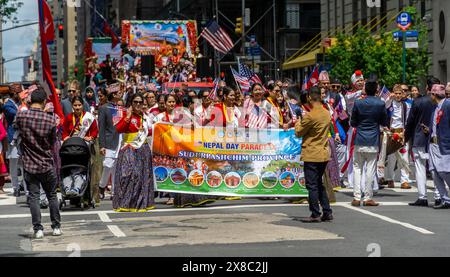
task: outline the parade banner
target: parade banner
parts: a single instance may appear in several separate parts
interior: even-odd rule
[[[121,53],[122,53],[120,44],[116,45],[114,49],[111,48],[111,38],[93,38],[92,41],[93,41],[92,46],[92,51],[98,56],[97,63],[99,64],[103,62],[106,58],[106,55],[109,54],[111,58],[111,60],[114,59],[120,60],[121,58]]]
[[[190,20],[184,21],[180,20],[164,21],[130,21],[126,20],[122,22],[122,43],[127,43],[129,48],[140,54],[154,55],[157,67],[162,67],[167,65],[169,60],[176,65],[186,52],[190,58],[192,57],[197,46],[197,28],[196,21]]]
[[[303,164],[300,160],[301,146],[301,139],[296,137],[293,129],[288,131],[278,130],[256,130],[240,129],[226,130],[222,128],[214,128],[206,127],[193,129],[189,126],[176,125],[165,123],[156,123],[153,128],[153,141],[152,146],[154,179],[155,189],[159,191],[222,196],[261,197],[303,197],[307,196],[304,177]]]

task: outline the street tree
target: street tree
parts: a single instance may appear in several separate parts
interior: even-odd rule
[[[354,35],[346,34],[341,33],[337,35],[337,43],[328,52],[329,61],[332,66],[331,70],[331,74],[341,80],[346,84],[350,84],[350,77],[357,69],[361,70],[367,76],[371,74],[375,74],[381,84],[391,88],[394,84],[402,82],[402,43],[394,40],[392,33],[382,30],[377,35],[363,28],[359,28]],[[406,70],[406,84],[417,85],[422,84],[429,71],[431,64],[431,60],[428,53],[428,31],[424,22],[417,16],[417,12],[415,8],[408,8],[407,10],[412,16],[414,22],[413,26],[419,33],[418,43],[419,41],[419,49],[407,49]]]
[[[17,12],[19,8],[23,5],[23,2],[21,2],[17,0],[0,0],[0,15],[2,19],[2,22],[5,23],[11,20],[11,21],[15,21],[16,19],[14,16]]]

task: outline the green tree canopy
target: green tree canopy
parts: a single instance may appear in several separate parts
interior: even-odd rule
[[[332,66],[331,71],[331,75],[338,78],[345,84],[349,84],[351,75],[357,70],[361,70],[366,77],[372,74],[376,74],[380,83],[385,85],[391,89],[394,84],[402,82],[402,43],[394,41],[392,33],[381,30],[380,34],[374,35],[361,27],[354,35],[346,34],[337,34],[337,44],[331,48],[328,53],[329,61]],[[431,64],[431,60],[428,54],[428,33],[427,28],[423,21],[417,17],[417,13],[415,8],[408,8],[407,10],[412,16],[414,24],[412,28],[419,32],[419,49],[407,49],[406,68],[406,83],[412,85],[418,85],[423,83],[423,79],[428,75],[428,71]]]

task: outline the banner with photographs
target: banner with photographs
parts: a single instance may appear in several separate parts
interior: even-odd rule
[[[154,124],[152,150],[155,188],[159,191],[196,194],[204,194],[220,196],[275,197],[302,197],[307,196],[302,162],[300,162],[301,144],[302,140],[296,137],[293,129],[288,131],[278,130],[264,130],[230,129],[205,127],[192,129],[188,127],[164,123]]]
[[[197,25],[195,20],[177,20],[165,21],[161,20],[145,21],[132,21],[126,20],[122,22],[122,42],[127,43],[129,47],[138,53],[148,55],[154,55],[157,68],[167,66],[169,60],[176,65],[186,52],[190,58],[193,55],[197,46]]]

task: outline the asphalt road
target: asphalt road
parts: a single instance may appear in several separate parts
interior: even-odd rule
[[[61,237],[52,237],[48,214],[48,210],[43,210],[46,235],[43,240],[32,239],[31,220],[25,198],[0,197],[0,256],[72,256],[93,257],[97,256],[206,257],[283,257],[287,256],[306,257],[338,256],[351,257],[380,256],[384,257],[443,256],[450,256],[450,246],[447,242],[450,234],[450,210],[437,210],[421,207],[410,207],[406,204],[415,200],[417,196],[416,190],[409,191],[385,189],[379,192],[375,199],[383,204],[378,207],[350,207],[351,197],[350,191],[342,191],[337,194],[337,202],[333,206],[335,220],[331,223],[307,224],[300,222],[297,218],[309,216],[308,206],[304,205],[293,205],[284,200],[272,200],[246,199],[234,201],[219,201],[202,208],[175,209],[158,203],[156,210],[145,213],[114,213],[111,209],[111,202],[107,200],[99,208],[86,211],[71,209],[62,213],[62,229],[65,234]],[[431,190],[429,196],[432,200]]]

